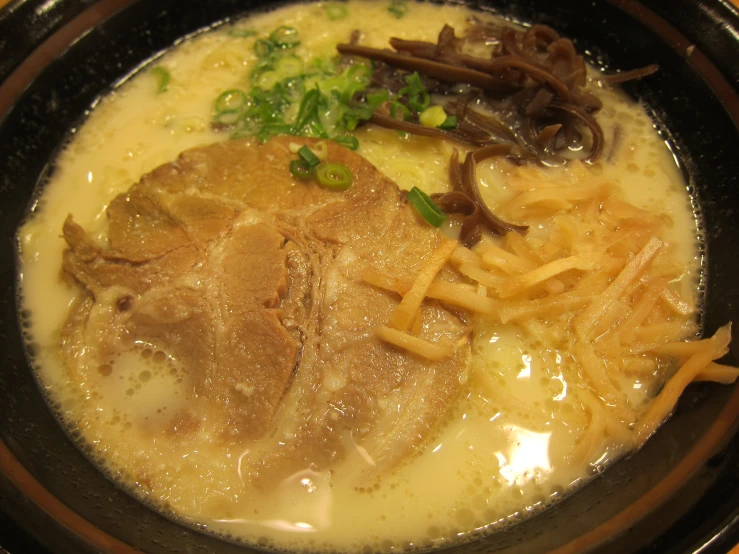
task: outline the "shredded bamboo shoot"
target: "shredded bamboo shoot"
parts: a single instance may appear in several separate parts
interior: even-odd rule
[[[380,326],[376,328],[376,334],[381,340],[432,361],[438,361],[453,355],[454,351],[453,345],[427,341],[386,326]]]
[[[410,327],[416,312],[425,298],[428,289],[436,276],[445,264],[458,245],[457,241],[449,240],[444,240],[440,246],[435,250],[430,259],[401,301],[390,319],[390,326],[400,331],[407,331]]]

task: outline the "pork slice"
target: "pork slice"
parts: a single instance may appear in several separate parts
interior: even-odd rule
[[[206,375],[214,374],[217,363],[215,357],[216,332],[212,307],[199,291],[186,288],[161,287],[148,292],[132,303],[129,314],[122,325],[122,334],[123,346],[128,348],[145,345],[165,353],[176,360],[186,361],[189,366]]]
[[[186,151],[175,161],[154,170],[109,205],[107,244],[96,242],[70,218],[65,224],[64,273],[81,287],[81,299],[65,324],[61,347],[70,369],[82,373],[128,344],[146,344],[175,356],[187,370],[199,399],[226,413],[224,436],[245,441],[253,456],[243,461],[252,481],[264,486],[305,467],[328,469],[359,452],[365,464],[365,476],[396,466],[425,442],[453,403],[464,381],[469,348],[465,342],[467,327],[462,316],[428,300],[422,307],[420,338],[459,344],[453,357],[433,363],[377,340],[374,329],[386,323],[401,298],[362,281],[366,267],[412,281],[443,239],[405,203],[396,185],[358,155],[329,141],[327,159],[348,165],[355,179],[351,188],[343,192],[322,188],[314,181],[301,181],[289,174],[290,142],[313,144],[312,140],[281,137],[261,144],[251,141],[232,141]],[[197,428],[187,413],[180,416],[191,423],[172,425],[185,430]]]
[[[230,314],[252,310],[257,306],[268,308],[278,307],[287,290],[287,252],[284,248],[285,238],[274,226],[263,222],[251,224],[243,224],[233,227],[228,235],[214,247],[205,263],[205,270],[221,290],[220,306]]]
[[[185,229],[161,203],[155,191],[149,190],[139,184],[133,186],[128,192],[115,198],[107,209],[107,215],[109,219],[108,236],[110,247],[103,253],[107,259],[120,259],[131,262],[142,262],[157,258],[179,248],[190,245],[192,241]]]
[[[299,344],[278,317],[280,305],[288,290],[288,273],[286,239],[273,224],[255,220],[252,213],[235,225],[227,236],[213,247],[201,273],[218,292],[212,295],[220,310],[223,330],[218,342],[217,370],[207,378],[208,395],[219,404],[226,407],[231,421],[230,434],[251,437],[261,436],[267,428],[289,381],[296,362]],[[294,294],[301,294],[301,283],[295,282],[290,284]]]
[[[298,345],[273,312],[263,308],[257,308],[252,311],[242,312],[229,319],[219,344],[217,370],[207,382],[209,397],[227,408],[231,427],[228,432],[234,436],[238,435],[253,438],[261,437],[267,429],[290,378],[296,361]]]
[[[465,383],[469,351],[466,340],[469,330],[466,322],[436,302],[425,302],[421,311],[422,325],[419,337],[431,341],[445,341],[460,345],[451,358],[434,362],[410,354],[380,341],[373,332],[377,326],[386,324],[401,299],[396,294],[378,289],[363,282],[361,273],[369,267],[405,278],[413,278],[442,240],[418,221],[411,211],[397,207],[386,212],[375,231],[352,237],[321,270],[320,311],[316,327],[304,347],[304,356],[290,390],[278,413],[270,441],[256,449],[249,472],[252,482],[261,487],[270,487],[277,481],[303,469],[326,470],[350,456],[358,457],[363,466],[360,479],[368,479],[396,466],[419,448],[443,419]],[[325,232],[327,220],[333,226],[338,220],[333,216],[312,218]]]
[[[260,211],[276,211],[291,210],[318,205],[336,200],[336,192],[317,186],[315,182],[306,182],[292,176],[289,171],[289,162],[297,156],[289,151],[292,140],[304,140],[281,137],[259,145],[252,141],[230,141],[183,152],[175,163],[179,172],[195,176],[197,181],[196,189],[201,193],[238,201]]]
[[[117,207],[126,203],[118,196],[109,209],[114,214],[109,225],[110,234],[114,236],[123,235],[122,229],[136,228],[135,239],[118,239],[114,248],[97,245],[73,219],[71,215],[64,221],[63,232],[68,247],[64,253],[62,270],[64,276],[78,281],[94,294],[108,287],[123,287],[140,294],[153,287],[166,285],[178,277],[191,271],[201,257],[199,247],[183,232],[173,232],[173,239],[161,239],[165,233],[156,228],[157,220],[166,229],[182,229],[166,211],[157,215],[148,214],[143,218],[148,222],[137,226],[125,218],[136,219],[137,209],[126,209],[123,215]],[[145,201],[144,206],[159,210],[160,205]]]
[[[194,246],[180,247],[148,262],[133,263],[105,258],[105,250],[95,245],[71,219],[65,226],[70,248],[66,254],[65,269],[88,288],[87,299],[71,312],[62,340],[62,352],[70,368],[79,375],[85,375],[120,351],[137,345],[163,351],[187,367],[197,393],[225,409],[228,434],[259,437],[266,428],[292,374],[297,354],[297,342],[280,322],[276,311],[287,289],[287,254],[284,248],[285,240],[275,227],[262,222],[234,227],[210,247],[210,256]],[[189,254],[184,265],[173,263],[184,259],[183,250]],[[84,357],[77,356],[82,349],[88,351]],[[298,294],[300,287],[296,282],[293,291]]]
[[[231,223],[236,217],[239,211],[237,208],[218,199],[207,198],[196,194],[178,194],[174,195],[161,195],[162,201],[170,215],[179,223],[194,243],[203,246],[219,237],[230,228]]]

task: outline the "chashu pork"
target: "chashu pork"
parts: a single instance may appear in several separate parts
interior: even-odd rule
[[[357,154],[329,141],[327,160],[348,165],[354,177],[353,187],[343,192],[322,188],[314,182],[296,180],[288,171],[291,141],[312,144],[311,140],[280,137],[263,144],[248,140],[220,143],[184,152],[177,160],[156,169],[110,203],[106,245],[97,242],[69,216],[63,230],[67,245],[62,271],[83,290],[62,332],[61,352],[69,368],[80,379],[124,350],[143,345],[167,353],[185,366],[196,397],[225,411],[230,440],[247,440],[258,446],[248,461],[250,478],[265,484],[304,468],[328,469],[357,448],[374,472],[393,467],[421,445],[452,405],[465,379],[469,351],[464,314],[427,299],[422,306],[420,338],[459,343],[453,356],[433,363],[376,339],[374,328],[386,324],[400,300],[395,294],[373,287],[361,279],[367,267],[411,282],[444,239],[408,206],[397,186]],[[445,270],[445,279],[459,278],[450,270]],[[190,420],[184,431],[196,427]]]

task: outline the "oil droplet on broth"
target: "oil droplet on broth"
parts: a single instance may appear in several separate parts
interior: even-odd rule
[[[168,417],[188,407],[188,403],[191,399],[191,392],[181,377],[184,372],[178,365],[177,361],[161,351],[144,346],[124,351],[111,362],[102,365],[99,371],[100,377],[92,383],[92,387],[100,396],[109,413],[115,413],[117,419],[121,417],[136,425],[146,425],[147,429],[164,428],[170,424]]]

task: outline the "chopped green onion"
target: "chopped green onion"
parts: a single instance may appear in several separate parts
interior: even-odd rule
[[[274,30],[268,38],[256,38],[253,48],[259,58],[249,74],[250,91],[246,93],[227,91],[217,99],[213,117],[213,122],[231,125],[231,138],[251,136],[266,140],[278,134],[286,134],[323,139],[338,137],[337,141],[350,148],[356,148],[359,144],[353,137],[343,138],[345,134],[353,130],[360,122],[368,120],[381,102],[390,99],[389,93],[384,90],[362,103],[352,101],[371,84],[372,67],[370,62],[355,62],[342,69],[334,59],[314,59],[309,62],[293,54],[292,45],[298,45],[298,33],[294,28],[282,26]],[[407,108],[401,108],[404,118]]]
[[[303,130],[304,136],[325,139],[329,138],[329,136],[323,125],[317,120],[311,120],[308,124]]]
[[[156,78],[157,82],[157,94],[160,94],[166,92],[171,78],[169,71],[162,67],[154,67],[151,71]]]
[[[298,31],[294,28],[285,26],[280,26],[271,33],[269,39],[275,45],[280,48],[292,48],[298,46],[300,42]]]
[[[315,169],[316,178],[320,185],[326,188],[337,190],[346,190],[352,185],[352,175],[351,171],[346,165],[337,163],[322,163]]]
[[[241,89],[231,89],[222,93],[217,99],[215,103],[215,109],[217,114],[226,113],[233,113],[242,109],[247,103],[247,95]]]
[[[417,112],[421,112],[429,106],[430,102],[430,96],[422,82],[418,72],[414,72],[406,77],[407,86],[401,89],[398,93],[401,96],[405,95],[408,99],[408,106]]]
[[[279,122],[266,123],[262,129],[262,132],[268,135],[264,138],[269,138],[269,136],[285,135],[289,135],[291,133],[292,127],[291,125],[285,123]]]
[[[316,57],[311,63],[312,67],[327,75],[332,75],[336,73],[337,69],[337,63],[334,58]]]
[[[406,2],[398,1],[394,1],[389,4],[388,11],[390,13],[398,19],[402,18],[406,14],[408,10],[408,6]]]
[[[397,101],[393,101],[390,105],[390,114],[393,119],[402,120],[409,120],[411,117],[411,113],[408,107]]]
[[[287,78],[299,75],[303,72],[303,63],[301,59],[295,56],[291,55],[278,59],[274,67],[275,72],[280,76],[281,80]]]
[[[390,92],[386,89],[381,89],[375,92],[371,92],[366,95],[367,103],[372,107],[373,111],[385,102],[390,99]]]
[[[368,120],[372,117],[373,111],[369,106],[363,105],[348,106],[343,116],[346,127],[346,130],[351,131],[355,130],[360,121],[364,121]]]
[[[330,4],[326,5],[326,14],[330,20],[337,20],[344,19],[348,15],[348,11],[345,5],[335,3]]]
[[[341,93],[340,96],[345,103],[349,103],[352,99],[355,93],[362,91],[371,81],[373,72],[371,64],[358,63],[354,63],[340,76],[341,82],[339,87]]]
[[[272,41],[263,39],[258,39],[254,45],[254,51],[256,55],[260,58],[265,58],[269,56],[275,49],[275,45]]]
[[[299,149],[297,153],[303,161],[305,161],[312,169],[320,164],[320,160],[314,153],[311,149],[304,145]]]
[[[438,128],[445,130],[453,130],[457,128],[458,124],[458,118],[453,115],[452,116],[448,116],[442,124],[438,125]]]
[[[255,136],[261,129],[263,127],[256,122],[248,118],[242,118],[237,121],[238,126],[231,134],[231,138],[234,139]]]
[[[292,160],[290,163],[290,170],[291,174],[301,179],[310,179],[313,175],[313,168],[306,162],[302,159],[297,160]]]
[[[219,112],[214,115],[214,121],[217,123],[227,125],[233,125],[238,121],[240,117],[240,113],[237,111],[226,111],[224,112]]]
[[[446,219],[446,215],[431,199],[431,198],[418,188],[414,186],[408,194],[408,200],[411,204],[418,212],[425,221],[435,227],[440,227]]]
[[[316,115],[320,93],[317,89],[312,89],[305,94],[301,101],[295,125],[296,134],[300,134],[301,131]]]
[[[447,117],[446,113],[442,107],[437,105],[426,109],[419,116],[419,120],[422,125],[426,127],[433,128],[439,127],[441,125],[446,121]]]
[[[340,136],[331,137],[333,141],[351,150],[355,150],[359,147],[359,142],[357,138],[353,136],[349,135],[338,135]]]
[[[258,87],[266,91],[271,91],[281,80],[280,75],[275,71],[266,71],[260,75],[257,84]]]
[[[326,159],[328,152],[328,144],[324,141],[320,141],[315,143],[312,150],[317,157],[322,161]]]

